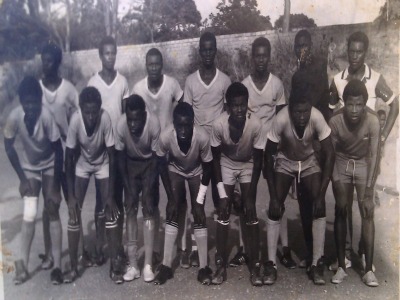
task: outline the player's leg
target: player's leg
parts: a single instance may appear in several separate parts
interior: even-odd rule
[[[293,259],[291,253],[291,249],[288,244],[288,221],[287,214],[284,213],[281,219],[280,230],[279,236],[282,247],[282,255],[280,259],[281,264],[285,266],[285,267],[289,269],[293,269],[297,267],[296,263]]]
[[[100,266],[104,264],[106,260],[103,250],[105,245],[105,220],[104,209],[101,197],[101,191],[100,181],[96,180],[95,179],[96,197],[96,201],[94,215],[96,235],[95,250],[93,256],[93,262],[94,266]]]
[[[160,178],[158,169],[155,171],[156,181],[154,189],[154,222],[155,226],[154,231],[154,235],[153,256],[153,265],[157,265],[161,263],[161,249],[162,245],[161,244],[161,240],[159,235],[160,231],[160,212],[159,208],[160,192],[159,194],[160,187],[159,178]]]
[[[187,212],[187,202],[186,198],[179,203],[178,218],[179,229],[178,236],[178,241],[182,242],[181,243],[181,246],[179,250],[180,254],[180,266],[185,269],[190,268],[189,252],[187,248],[187,231],[189,227],[189,232],[191,231],[191,227],[188,223],[190,218],[189,214]]]
[[[118,218],[118,243],[119,247],[118,251],[118,255],[122,256],[122,259],[127,260],[125,256],[125,254],[123,246],[123,228],[125,215],[124,214],[124,205],[123,201],[124,189],[122,176],[117,167],[116,170],[115,175],[114,198],[117,206],[120,212],[120,214]]]

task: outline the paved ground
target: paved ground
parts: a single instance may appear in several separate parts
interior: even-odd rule
[[[292,299],[399,299],[399,293],[399,213],[398,196],[386,192],[378,191],[382,202],[375,212],[376,228],[375,257],[376,274],[381,284],[376,288],[368,288],[361,281],[359,264],[355,260],[356,267],[348,270],[349,276],[345,282],[340,285],[327,284],[323,286],[315,286],[307,278],[303,269],[287,270],[278,264],[278,280],[275,285],[257,288],[250,286],[248,270],[244,267],[228,268],[228,281],[220,286],[202,286],[196,281],[197,269],[193,268],[185,270],[178,267],[175,272],[175,277],[162,286],[144,283],[143,278],[117,286],[108,277],[108,264],[99,268],[90,268],[72,285],[53,286],[49,280],[50,271],[40,271],[40,261],[37,255],[43,251],[42,222],[39,213],[36,225],[36,234],[32,247],[29,269],[33,277],[21,286],[15,287],[12,282],[13,272],[13,261],[17,258],[20,226],[21,226],[23,204],[18,194],[18,179],[6,158],[1,141],[0,146],[0,206],[3,272],[4,281],[0,281],[0,287],[4,284],[4,298],[9,299],[128,299],[134,298],[151,299],[273,299],[281,298]],[[300,258],[305,253],[297,202],[289,197],[286,204],[289,220],[289,243]],[[327,223],[325,253],[328,258],[333,259],[335,255],[333,234],[334,202],[330,187],[327,196]],[[266,251],[265,209],[267,205],[266,197],[268,193],[265,180],[261,178],[258,191],[258,206],[261,229],[262,257],[266,258]],[[84,208],[85,237],[91,248],[94,231],[93,215],[94,201],[94,189],[91,183]],[[396,145],[395,139],[388,141],[387,151],[389,158],[384,171],[385,177],[381,182],[382,186],[395,186],[395,165],[394,161]],[[206,207],[209,230],[209,251],[211,266],[215,270],[213,255],[215,251],[215,224],[211,217],[212,209],[212,201],[208,201]],[[68,262],[66,229],[67,221],[67,212],[65,202],[61,208],[62,223],[64,228],[63,241],[63,265]],[[232,226],[230,242],[233,256],[236,250],[234,246],[238,238],[237,223],[235,219]],[[359,240],[360,222],[356,202],[353,207],[355,214],[355,242]],[[160,210],[165,217],[166,198],[162,188]],[[333,273],[327,270],[324,275],[328,283]],[[140,235],[139,245],[143,244],[142,235]],[[142,255],[143,248],[139,251]]]

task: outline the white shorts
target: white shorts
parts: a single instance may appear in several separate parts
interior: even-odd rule
[[[79,159],[76,165],[75,174],[77,176],[83,178],[90,178],[91,175],[94,175],[96,179],[104,179],[109,177],[109,163],[107,162],[97,165],[93,165],[83,160]]]
[[[229,185],[235,185],[237,182],[242,183],[250,183],[251,181],[252,173],[253,169],[251,168],[238,169],[236,170],[221,166],[222,179],[224,184]]]
[[[40,182],[42,181],[42,176],[45,175],[50,176],[54,176],[54,167],[50,167],[43,170],[40,170],[36,171],[23,169],[24,172],[27,179],[34,179]]]

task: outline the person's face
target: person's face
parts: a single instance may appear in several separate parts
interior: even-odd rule
[[[94,129],[97,123],[98,119],[100,115],[100,109],[101,107],[95,103],[83,103],[81,107],[81,111],[84,123],[85,123],[86,128],[90,129]]]
[[[163,63],[162,58],[158,55],[151,55],[147,57],[146,62],[146,69],[148,74],[148,78],[152,81],[156,81],[159,80],[162,75]]]
[[[231,120],[238,124],[243,124],[244,121],[245,123],[247,110],[248,103],[248,99],[244,96],[237,96],[232,99],[232,100],[228,107],[230,115]]]
[[[174,125],[177,136],[178,141],[180,142],[187,143],[191,142],[192,137],[193,133],[193,120],[190,119],[190,117],[177,115],[174,121]]]
[[[115,46],[111,44],[107,44],[103,46],[102,53],[101,52],[100,57],[102,64],[103,68],[110,70],[113,70],[114,68],[115,63],[116,59],[116,55],[117,51]]]
[[[348,49],[348,53],[349,67],[350,71],[356,71],[360,69],[364,64],[366,53],[365,47],[363,42],[359,42],[355,41],[356,42],[351,42]]]
[[[267,71],[268,63],[269,63],[270,55],[269,50],[264,46],[259,46],[254,49],[254,53],[252,54],[252,58],[253,62],[256,72],[261,73],[263,73]]]
[[[310,103],[306,102],[302,103],[295,104],[290,110],[290,113],[293,124],[296,128],[302,128],[302,129],[306,127],[310,119],[311,113],[311,109],[312,107]]]
[[[301,36],[295,42],[294,48],[297,59],[299,59],[302,63],[306,58],[306,57],[310,55],[312,43],[311,42],[307,37]]]
[[[56,62],[54,56],[49,53],[44,53],[41,57],[42,65],[42,69],[44,76],[52,75],[58,71],[59,64],[57,63]]]
[[[129,108],[126,111],[126,116],[128,128],[132,136],[139,136],[142,134],[146,121],[147,115],[146,111],[138,110],[131,111]]]
[[[200,48],[199,51],[203,66],[207,68],[209,68],[213,66],[214,65],[214,61],[217,51],[216,45],[213,41],[209,41],[205,40],[200,44]]]
[[[366,104],[362,96],[358,96],[348,96],[348,97],[344,104],[344,115],[347,121],[351,124],[355,125],[359,123],[365,111]]]
[[[380,114],[379,117],[379,121],[381,129],[383,129],[386,123],[386,118],[385,114]]]
[[[42,105],[41,99],[37,99],[37,96],[29,95],[23,96],[23,99],[20,101],[24,112],[25,114],[25,119],[28,121],[35,122],[39,117],[41,113]]]

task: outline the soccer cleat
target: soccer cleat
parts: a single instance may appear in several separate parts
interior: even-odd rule
[[[210,285],[212,280],[212,269],[207,266],[204,268],[199,269],[197,279],[201,284],[206,285]]]
[[[92,259],[89,253],[85,250],[84,250],[79,258],[79,262],[81,266],[85,268],[92,267],[93,265]]]
[[[57,268],[53,269],[50,275],[51,281],[53,285],[59,285],[63,283],[63,275],[60,269],[61,268]]]
[[[237,267],[242,265],[247,264],[248,260],[248,258],[246,254],[241,251],[238,251],[234,257],[230,260],[229,265],[229,266],[233,267]]]
[[[63,282],[67,284],[71,283],[76,280],[79,276],[79,274],[77,270],[71,270],[66,274],[65,274]]]
[[[199,251],[196,250],[192,251],[189,258],[190,262],[190,266],[193,267],[199,267],[199,257],[198,252]]]
[[[330,271],[334,271],[338,269],[338,260],[335,261],[335,262],[330,265],[329,264],[329,269]],[[352,263],[351,260],[349,260],[346,256],[345,258],[345,263],[346,269],[352,267]]]
[[[366,266],[366,263],[365,254],[362,254],[360,258],[361,260],[362,267],[365,273]],[[372,272],[375,272],[376,270],[374,265],[372,263]]]
[[[317,265],[312,265],[309,271],[309,276],[312,281],[313,279],[314,284],[317,285],[325,285],[324,272],[324,265],[320,258],[317,263]]]
[[[211,283],[215,285],[219,285],[226,281],[227,277],[227,272],[226,267],[222,264],[218,266],[216,272],[213,274],[212,278]]]
[[[331,279],[331,283],[338,284],[342,282],[348,275],[343,268],[339,267],[334,275]]]
[[[15,276],[13,279],[14,284],[17,285],[24,283],[25,281],[29,279],[29,275],[25,267],[23,260],[19,260],[15,261]]]
[[[52,257],[45,254],[39,254],[39,257],[42,261],[41,265],[41,269],[46,270],[52,269],[54,262]]]
[[[258,262],[254,264],[250,272],[250,281],[253,286],[261,286],[263,285],[263,281],[261,276],[260,274],[261,270],[261,266],[259,262]]]
[[[159,273],[155,276],[154,283],[154,284],[158,285],[162,285],[163,284],[169,279],[173,278],[173,273],[171,268],[161,264],[159,268]]]
[[[110,277],[114,283],[119,284],[123,283],[124,281],[123,277],[125,266],[126,268],[125,261],[119,256],[115,257],[117,258],[111,259],[110,264],[110,274],[109,272]]]
[[[362,277],[362,281],[368,286],[371,287],[375,287],[379,286],[379,283],[376,277],[375,276],[374,272],[370,271],[369,271]]]
[[[264,285],[271,285],[275,283],[277,279],[277,270],[276,263],[275,265],[272,261],[268,261],[268,262],[264,264],[264,271],[262,280]]]
[[[143,270],[143,277],[145,282],[152,282],[154,280],[155,276],[152,270],[152,267],[148,264],[146,264]]]
[[[130,265],[128,265],[127,268],[127,270],[123,276],[124,281],[131,281],[135,279],[140,278],[140,271],[134,267]]]
[[[295,269],[297,266],[296,262],[293,259],[291,255],[291,249],[288,247],[283,247],[283,253],[281,258],[280,261],[282,265],[289,269]]]

